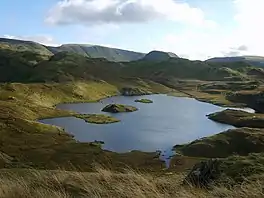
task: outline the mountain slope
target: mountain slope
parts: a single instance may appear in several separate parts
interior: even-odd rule
[[[48,60],[49,56],[36,53],[33,53],[29,51],[16,51],[5,49],[1,49],[0,47],[0,82],[25,82],[29,80],[29,79],[33,74],[34,69],[35,65],[43,61]]]
[[[227,62],[245,62],[251,64],[253,66],[255,66],[264,67],[264,57],[256,56],[238,56],[236,57],[218,57],[212,58],[207,60],[207,62],[224,62],[222,63]]]
[[[187,59],[177,58],[167,60],[163,61],[155,61],[157,62],[143,60],[130,62],[125,65],[127,66],[123,68],[124,72],[124,75],[128,75],[136,77],[148,78],[155,79],[166,79],[175,78],[188,79],[209,80],[227,80],[242,79],[245,77],[243,73],[235,69],[232,69],[231,64],[229,68],[220,63],[214,64],[215,65],[200,61],[191,61]]]
[[[118,76],[118,70],[120,70],[122,63],[110,62],[107,60],[102,58],[98,58],[94,59],[83,56],[79,54],[68,52],[59,52],[54,55],[47,61],[43,61],[34,67],[33,71],[34,75],[33,74],[29,81],[40,82],[62,82],[78,80],[93,80],[112,79],[116,79]]]
[[[177,58],[179,57],[175,54],[171,52],[155,51],[151,51],[151,52],[144,56],[143,60],[150,61],[163,61],[167,60],[171,58]]]
[[[17,51],[23,52],[24,51],[29,51],[32,53],[36,53],[44,55],[52,55],[52,52],[46,48],[46,46],[40,44],[35,42],[29,41],[18,40],[12,39],[0,38],[0,49],[5,49]]]
[[[245,63],[241,64],[235,63],[210,63],[199,61],[192,61],[185,59],[177,58],[173,58],[163,61],[150,61],[142,60],[130,62],[116,63],[118,62],[111,62],[103,58],[91,58],[76,53],[68,52],[59,52],[52,56],[41,56],[38,54],[27,52],[18,52],[10,50],[0,50],[0,81],[33,82],[62,82],[78,80],[89,80],[93,79],[98,80],[117,80],[123,78],[142,78],[160,82],[161,79],[187,79],[210,80],[240,80],[248,78],[247,73],[254,68]]]
[[[0,49],[7,49],[17,51],[28,51],[36,53],[50,56],[59,52],[67,52],[76,53],[85,56],[93,58],[104,58],[110,61],[121,62],[125,62],[129,61],[138,60],[144,57],[144,53],[135,52],[126,50],[119,49],[100,46],[94,45],[70,44],[67,44],[56,47],[42,45],[38,43],[29,41],[18,40],[12,39],[0,38]]]
[[[101,80],[114,80],[122,78],[141,78],[148,79],[159,82],[164,81],[164,79],[188,79],[220,81],[225,80],[241,80],[248,79],[248,72],[252,70],[252,66],[245,62],[229,62],[191,61],[187,59],[178,58],[176,54],[157,51],[153,51],[146,55],[145,58],[135,61],[118,63],[110,61],[104,58],[93,58],[95,57],[106,56],[111,59],[120,60],[133,57],[134,58],[140,54],[134,52],[97,46],[83,45],[63,45],[59,47],[49,47],[45,48],[45,46],[31,42],[12,40],[9,39],[9,45],[14,48],[7,50],[0,49],[1,60],[0,64],[1,68],[0,81],[32,82],[62,82],[76,80],[88,80],[92,79]],[[49,49],[50,55],[40,55],[37,51],[44,48]],[[28,51],[36,46],[36,50]],[[23,48],[17,47],[21,45],[24,46]],[[14,75],[15,72],[19,74]],[[5,39],[1,41],[7,41]]]
[[[64,51],[66,51],[81,54],[85,56],[91,57],[94,58],[105,58],[110,61],[121,62],[131,61],[140,59],[146,54],[131,51],[105,47],[101,46],[93,45],[70,44],[66,44],[56,48],[52,47],[53,48],[47,47],[54,53]]]

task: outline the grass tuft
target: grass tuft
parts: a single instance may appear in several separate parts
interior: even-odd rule
[[[81,197],[104,198],[108,197],[123,198],[160,198],[164,197],[173,198],[181,197],[192,198],[205,198],[222,197],[243,198],[250,197],[261,198],[264,194],[262,186],[264,181],[247,182],[242,185],[238,185],[229,188],[219,185],[209,190],[196,188],[186,185],[182,185],[184,175],[173,174],[164,176],[152,176],[147,174],[143,174],[129,170],[124,173],[117,173],[107,170],[98,168],[96,172],[92,173],[78,172],[54,171],[20,170],[19,172],[13,171],[1,171],[0,178],[0,197],[5,198],[60,198]]]

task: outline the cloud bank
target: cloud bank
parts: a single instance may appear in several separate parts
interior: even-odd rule
[[[215,25],[213,21],[206,20],[203,12],[201,9],[193,7],[186,3],[182,3],[171,0],[101,0],[64,0],[59,2],[50,10],[46,20],[47,23],[55,25],[67,25],[71,24],[92,25],[111,23],[117,24],[124,23],[140,23],[158,20],[169,20],[196,25],[204,25],[211,26]]]

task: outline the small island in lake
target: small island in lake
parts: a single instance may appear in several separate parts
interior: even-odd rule
[[[136,100],[135,101],[135,102],[142,103],[153,103],[153,101],[149,99],[138,99]]]
[[[135,107],[127,105],[115,104],[110,104],[108,105],[101,110],[104,112],[116,113],[127,112],[133,112],[139,110]]]
[[[107,115],[99,114],[78,114],[80,115],[75,115],[75,117],[82,119],[89,123],[98,124],[107,124],[119,122],[121,121],[113,117]]]

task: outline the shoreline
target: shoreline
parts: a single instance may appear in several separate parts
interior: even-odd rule
[[[3,152],[16,157],[26,163],[32,161],[33,167],[54,168],[53,163],[70,170],[73,166],[68,164],[65,160],[61,161],[61,156],[73,164],[81,167],[85,170],[91,171],[91,167],[83,164],[84,163],[91,164],[93,160],[109,163],[107,159],[111,158],[111,164],[115,164],[116,168],[122,168],[125,164],[134,167],[142,167],[142,169],[161,171],[165,163],[159,159],[157,162],[156,153],[136,152],[121,154],[93,147],[88,143],[82,143],[75,140],[70,133],[64,131],[53,125],[42,124],[37,120],[50,119],[60,117],[70,117],[76,114],[76,112],[56,109],[57,104],[74,103],[86,103],[97,102],[105,98],[120,96],[120,92],[118,92],[118,87],[104,83],[86,82],[72,82],[74,83],[62,84],[10,84],[7,88],[11,87],[12,90],[7,89],[0,90],[5,96],[14,96],[16,100],[4,100],[0,101],[0,105],[4,105],[5,114],[15,118],[14,121],[10,121],[14,126],[19,128],[25,134],[21,139],[16,131],[14,136],[10,137],[8,131],[13,130],[8,128],[10,124],[6,125],[7,129],[6,135],[14,148],[10,148],[4,144],[1,148]],[[153,88],[153,94],[163,94],[175,97],[170,94],[179,94],[176,97],[182,97],[179,91],[172,92],[165,89],[164,91]],[[193,98],[190,94],[183,97],[194,99],[198,101],[216,105],[209,99],[205,101],[200,101],[199,96]],[[72,91],[76,91],[76,86],[80,87],[82,99],[77,95],[72,94]],[[25,144],[22,149],[20,141],[30,141],[30,144]],[[59,157],[46,161],[46,159],[55,154]],[[28,90],[35,92],[33,96],[28,94]],[[35,148],[34,151],[23,152],[31,148]],[[36,158],[34,155],[40,156],[44,159]],[[44,152],[47,147],[49,150]],[[151,86],[148,90],[152,90]],[[28,133],[29,130],[33,132]],[[94,153],[100,153],[99,155]],[[188,165],[185,166],[190,168]]]
[[[202,101],[194,97],[191,97],[191,95],[185,96],[173,96],[169,94],[157,93],[148,95],[163,95],[175,97],[184,98],[193,99],[197,101],[205,103],[214,105],[225,108],[227,106],[216,105],[209,101]],[[104,99],[106,99],[108,98],[121,96],[123,95],[112,95],[114,96],[103,97],[100,99],[93,101],[85,102],[87,101],[78,102],[80,101],[67,102],[59,103],[54,106],[57,110],[56,106],[60,104],[75,104],[92,103],[96,103]],[[74,112],[73,110],[72,114],[59,116],[60,117],[52,117],[39,119],[42,120],[55,118],[66,117],[75,117],[74,115],[80,114],[78,112]],[[165,160],[166,161],[170,161],[176,156],[177,158],[178,154],[174,149],[174,145],[171,145],[171,147],[170,151],[176,152],[174,153],[175,154],[170,156],[169,155],[170,159],[166,159]],[[127,152],[118,152],[105,149],[102,147],[103,150],[112,152],[120,154],[124,154],[132,152],[133,151]],[[195,139],[190,141],[188,142],[182,144],[187,144],[199,139]],[[162,161],[164,161],[163,157],[164,158],[164,156],[162,156],[162,154],[161,153],[159,157],[161,158]],[[219,131],[219,133],[213,135],[216,135],[221,133],[224,131]],[[69,132],[65,132],[67,133],[71,135],[73,135]],[[211,136],[206,136],[202,138],[206,138]],[[142,95],[138,97],[145,96],[146,95]],[[141,152],[145,152],[146,151],[142,151],[138,150]],[[88,143],[93,143],[91,142],[85,142]],[[156,151],[153,150],[151,153]],[[124,96],[127,97],[131,97],[129,96]],[[58,110],[62,110],[60,109],[58,109]],[[130,96],[133,97],[135,96]],[[231,106],[230,108],[232,108]],[[232,126],[231,124],[230,126]],[[164,152],[163,150],[162,152]],[[168,166],[167,168],[169,168]]]

